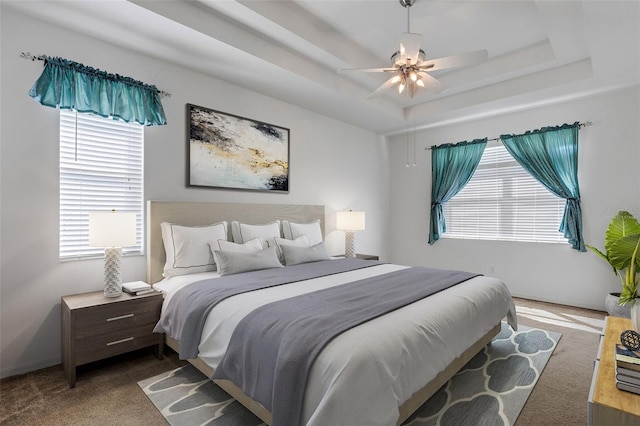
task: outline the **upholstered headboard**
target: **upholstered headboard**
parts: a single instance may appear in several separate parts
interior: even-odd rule
[[[169,222],[189,226],[213,224],[222,221],[230,222],[235,220],[243,223],[254,224],[263,224],[278,219],[284,219],[302,223],[307,223],[319,219],[323,235],[325,231],[325,207],[318,205],[262,204],[227,203],[187,202],[147,201],[147,282],[151,284],[161,281],[165,258],[165,254],[160,226],[161,222]],[[231,240],[230,227],[228,239]]]

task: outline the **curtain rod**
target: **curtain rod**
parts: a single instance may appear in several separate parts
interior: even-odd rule
[[[21,52],[20,57],[21,58],[33,61],[44,61],[45,57],[41,55],[37,56],[35,56],[29,52]],[[161,90],[157,89],[157,93],[162,97],[172,97],[171,93]]]
[[[583,123],[579,123],[578,127],[581,128],[591,126],[594,124],[590,121],[587,121]],[[487,142],[493,141],[497,141],[501,140],[500,137],[494,137],[496,138],[487,139]],[[431,150],[431,147],[425,147],[424,150]]]

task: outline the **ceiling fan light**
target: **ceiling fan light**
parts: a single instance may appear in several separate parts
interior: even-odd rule
[[[391,83],[393,84],[398,83],[401,79],[402,78],[398,75],[396,75],[391,79]]]
[[[404,91],[405,85],[404,83],[400,83],[400,85],[398,87],[398,93],[400,94]]]
[[[412,70],[409,74],[410,79],[415,82],[417,79],[417,74],[413,71]]]
[[[419,78],[416,82],[417,85],[421,87],[425,87],[424,84],[424,82],[420,79]]]

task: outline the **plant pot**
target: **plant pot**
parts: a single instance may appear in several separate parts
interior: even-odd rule
[[[631,305],[633,305],[629,303],[621,306],[619,303],[619,299],[620,293],[609,293],[605,299],[605,304],[606,310],[610,316],[613,316],[627,318],[631,318]]]
[[[632,324],[633,324],[633,328],[636,332],[640,332],[640,299],[635,299],[631,304],[631,311],[630,309]]]

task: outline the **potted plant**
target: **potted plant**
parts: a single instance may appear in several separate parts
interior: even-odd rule
[[[610,264],[615,274],[620,277],[622,288],[618,301],[619,305],[631,305],[631,316],[634,320],[634,304],[640,311],[640,303],[635,303],[638,293],[638,286],[640,267],[640,224],[633,215],[626,211],[619,211],[609,224],[605,234],[605,246],[604,253],[593,246],[585,245]],[[633,327],[637,328],[636,320]]]

